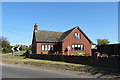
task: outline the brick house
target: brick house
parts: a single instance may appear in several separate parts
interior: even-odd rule
[[[48,31],[42,30],[38,30],[38,26],[36,23],[34,26],[33,38],[32,43],[32,54],[51,54],[58,53],[70,55],[76,53],[81,53],[89,55],[91,55],[91,50],[92,42],[78,26],[77,26],[65,32]]]

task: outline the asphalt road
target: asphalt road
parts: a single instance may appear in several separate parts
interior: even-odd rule
[[[0,57],[12,56],[13,56],[12,53],[10,54],[2,55],[0,55]],[[18,53],[13,53],[15,55],[23,54],[25,52],[16,52]]]
[[[72,74],[59,72],[45,70],[33,68],[26,67],[22,67],[13,65],[9,65],[3,64],[2,67],[2,77],[5,78],[84,78],[84,76]]]
[[[22,66],[24,67],[20,66],[11,65],[5,64],[0,64],[1,67],[2,65],[2,78],[86,78],[82,75],[76,75],[74,74],[64,73],[56,71],[57,72],[50,70],[52,71],[48,70],[43,69],[45,70],[39,69],[28,67],[26,67]],[[12,54],[9,54],[5,55],[1,55],[0,57],[11,56],[12,56]],[[19,53],[14,53],[14,55],[22,54],[24,52],[17,52]]]

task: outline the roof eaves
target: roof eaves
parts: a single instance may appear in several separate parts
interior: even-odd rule
[[[71,32],[67,35],[66,36],[62,41],[62,42],[67,38],[68,38],[69,35],[74,31],[76,27],[75,27],[71,29],[70,28]],[[69,31],[69,30],[68,29],[68,31]],[[67,31],[66,30],[66,32],[67,32]]]
[[[87,36],[79,27],[78,28],[88,40],[92,45],[93,43]]]

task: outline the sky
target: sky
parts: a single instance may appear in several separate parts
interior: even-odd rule
[[[76,26],[79,26],[91,40],[92,41],[97,44],[96,39],[107,39],[112,43],[118,43],[118,3],[116,2],[3,2],[2,5],[2,35],[7,38],[11,45],[21,44],[25,45],[29,45],[32,43],[33,29],[35,23],[37,23],[39,26],[39,30],[58,31],[63,32],[68,30]]]

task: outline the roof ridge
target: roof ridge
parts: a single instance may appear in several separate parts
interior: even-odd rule
[[[41,31],[52,32],[56,32],[63,33],[65,32],[53,31],[43,30],[39,30],[37,31]]]
[[[39,30],[37,31],[42,31],[53,32],[59,32],[64,33],[71,30],[75,30],[73,29],[80,27],[78,26],[77,26],[73,28],[63,32],[59,31],[53,31],[43,30]]]
[[[72,30],[75,30],[73,29],[80,27],[78,26],[74,27],[73,28],[66,31],[65,32]]]

